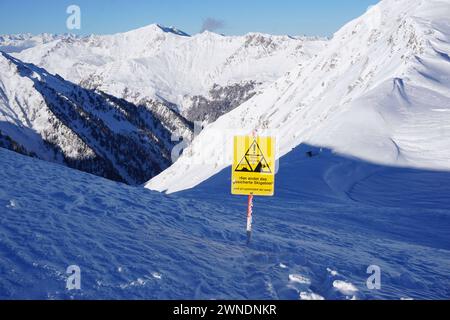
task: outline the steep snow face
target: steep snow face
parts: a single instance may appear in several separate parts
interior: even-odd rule
[[[8,53],[15,53],[43,44],[51,42],[56,40],[63,39],[73,39],[78,37],[70,34],[62,35],[57,35],[44,33],[37,35],[28,34],[6,35],[0,35],[0,51]]]
[[[325,50],[305,64],[296,68],[261,93],[207,127],[175,164],[147,184],[148,188],[173,192],[193,187],[230,164],[232,135],[249,133],[255,129],[261,134],[271,134],[277,137],[280,155],[286,154],[294,147],[302,143],[331,148],[336,152],[382,164],[450,170],[450,57],[450,25],[448,19],[450,12],[450,2],[437,0],[385,0],[372,7],[361,17],[349,23],[336,33]]]
[[[174,103],[182,110],[188,109],[194,102],[189,98],[200,95],[209,98],[209,91],[216,85],[227,86],[255,81],[261,85],[273,82],[287,71],[311,58],[326,45],[326,40],[259,34],[250,34],[243,36],[228,37],[209,32],[190,36],[174,28],[167,28],[156,24],[121,34],[103,36],[92,36],[77,40],[65,39],[30,49],[16,55],[22,60],[36,64],[73,82],[95,87],[115,96],[125,98],[135,103],[144,98],[157,99]]]
[[[132,184],[141,184],[170,165],[171,151],[174,146],[172,135],[175,131],[179,136],[189,138],[192,130],[191,124],[165,105],[154,101],[144,101],[142,105],[138,106],[99,91],[88,90],[76,85],[31,64],[26,64],[2,52],[0,56],[0,146],[49,161],[65,164],[71,167],[111,179]]]

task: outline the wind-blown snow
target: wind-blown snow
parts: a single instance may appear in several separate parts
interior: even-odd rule
[[[250,133],[256,128],[261,135],[270,134],[277,137],[281,156],[302,142],[330,148],[337,152],[380,164],[433,169],[450,169],[450,118],[447,114],[450,104],[450,27],[448,21],[450,10],[450,1],[430,0],[386,0],[373,7],[361,17],[349,23],[336,33],[325,49],[302,66],[295,69],[261,93],[207,127],[174,165],[149,182],[146,187],[155,190],[173,192],[191,188],[220,171],[231,163],[231,144],[233,135]]]
[[[245,230],[246,198],[229,196],[229,170],[225,171],[191,191],[175,195],[164,195],[141,188],[131,187],[0,149],[0,298],[5,299],[318,299],[449,299],[450,245],[447,234],[450,227],[449,173],[376,166],[336,156],[325,150],[313,160],[305,156],[304,152],[312,147],[304,146],[282,159],[277,181],[279,186],[276,198],[256,198],[254,210],[254,232],[251,244],[247,247]],[[359,182],[365,184],[364,188],[343,188],[338,193],[326,183],[323,176],[345,177],[349,168],[382,173],[385,179],[367,177]],[[77,264],[81,269],[81,291],[66,291],[66,267]],[[368,265],[378,265],[381,269],[381,290],[369,290],[366,285]],[[416,198],[418,190],[408,184],[409,179],[422,185],[420,192],[428,201],[422,202]],[[399,204],[384,197],[394,190],[402,190]],[[364,193],[382,186],[384,190],[368,195]],[[371,204],[376,198],[377,206]]]

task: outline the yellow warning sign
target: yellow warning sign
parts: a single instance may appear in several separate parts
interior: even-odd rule
[[[232,194],[237,195],[247,195],[270,196],[274,196],[275,152],[275,138],[269,137],[235,136],[234,139],[234,157],[232,169]]]

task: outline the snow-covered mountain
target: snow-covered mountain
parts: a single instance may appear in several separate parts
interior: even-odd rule
[[[325,49],[306,63],[294,69],[261,93],[208,126],[175,164],[147,184],[148,188],[173,192],[193,187],[231,164],[232,136],[236,134],[248,134],[255,129],[261,134],[276,135],[281,156],[288,153],[296,146],[303,143],[320,147],[328,147],[338,153],[385,165],[427,168],[432,169],[450,169],[450,30],[450,0],[385,0],[372,7],[362,16],[349,23],[336,33]],[[349,179],[371,173],[348,171]]]
[[[87,79],[82,86],[4,53],[0,53],[0,299],[280,299],[284,300],[425,299],[448,299],[450,295],[450,218],[450,20],[450,0],[385,0],[337,32],[324,50],[271,85],[259,85],[257,80],[211,85],[208,95],[190,94],[194,106],[184,110],[192,117],[211,121],[243,99],[250,100],[206,127],[176,163],[148,184],[149,188],[171,192],[190,189],[171,195],[118,183],[49,162],[63,164],[115,180],[137,183],[168,165],[169,153],[175,143],[169,139],[173,131],[189,138],[192,125],[175,111],[177,106],[161,97],[136,93],[127,87],[124,97],[140,102],[135,104],[97,89],[106,84]],[[258,129],[259,134],[276,134],[281,158],[276,180],[276,196],[255,198],[253,235],[249,244],[245,233],[247,199],[230,195],[231,136]],[[67,290],[68,267],[75,265],[81,269],[81,290]],[[381,271],[381,290],[369,288],[371,266]],[[175,28],[160,28],[165,36],[192,39]],[[38,47],[71,47],[66,41],[59,40]],[[48,161],[42,161],[8,151],[4,147]],[[82,59],[99,58],[88,50]],[[127,83],[110,82],[111,88]]]
[[[98,90],[89,90],[67,81],[57,75],[52,75],[44,69],[23,62],[5,53],[0,53],[0,146],[42,159],[59,163],[107,178],[132,184],[143,183],[169,166],[171,162],[171,151],[174,145],[171,138],[174,133],[187,139],[191,138],[192,124],[164,104],[149,100],[144,101],[138,106]]]
[[[3,93],[0,104],[2,125],[3,145],[14,150],[48,160],[67,164],[72,167],[99,175],[133,184],[143,183],[166,168],[171,164],[172,136],[183,137],[183,144],[190,140],[193,126],[189,120],[212,122],[250,98],[262,87],[275,80],[290,68],[311,58],[314,54],[325,46],[326,41],[321,39],[251,34],[241,37],[227,37],[207,32],[192,37],[178,29],[165,27],[156,24],[117,35],[83,37],[43,35],[34,37],[30,35],[2,37],[3,44],[18,47],[28,45],[29,49],[14,54],[16,59],[4,54],[0,60],[3,71],[0,77],[0,87]],[[81,104],[83,110],[98,117],[101,123],[83,123],[79,129],[76,117],[62,119],[55,108],[60,108],[58,99],[68,99],[70,104],[64,112],[71,112],[75,105]],[[131,109],[139,124],[132,123],[130,128],[125,129],[123,124],[111,120],[128,113],[120,108]],[[113,140],[121,139],[123,130],[130,130],[138,141],[138,146]],[[105,125],[109,130],[107,139],[99,141],[99,133]],[[95,131],[94,139],[84,130],[86,126]],[[111,108],[120,114],[111,118]],[[85,99],[79,99],[78,92],[86,94]],[[105,110],[98,110],[100,105],[106,104]],[[65,126],[61,132],[59,121]],[[44,91],[41,86],[52,88]],[[101,100],[91,104],[96,98]],[[121,119],[129,123],[131,119]]]
[[[213,120],[237,106],[249,98],[257,91],[271,83],[299,64],[305,63],[325,47],[327,41],[323,39],[302,37],[277,36],[253,33],[242,36],[225,36],[209,32],[205,32],[192,36],[176,29],[153,24],[142,28],[119,34],[102,36],[91,36],[78,39],[62,39],[26,50],[16,55],[19,59],[39,66],[68,80],[88,88],[96,88],[115,96],[137,104],[143,99],[156,100],[176,106],[185,116],[192,116],[192,120]],[[219,87],[221,94],[216,94]]]
[[[65,39],[72,39],[79,38],[75,35],[70,34],[58,35],[45,33],[37,35],[27,34],[5,35],[0,35],[0,51],[8,53],[16,53],[39,45],[48,43],[56,40]]]

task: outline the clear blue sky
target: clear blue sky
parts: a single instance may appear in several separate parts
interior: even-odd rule
[[[12,0],[0,0],[0,34],[23,33],[27,32],[34,33],[48,32],[52,33],[107,34],[126,31],[154,23],[158,23],[168,26],[174,26],[188,33],[193,34],[199,32],[205,19],[209,18],[223,22],[223,27],[215,31],[229,35],[244,34],[251,31],[278,34],[298,35],[302,34],[327,36],[332,34],[348,21],[362,14],[371,4],[376,4],[379,0],[218,0],[174,0],[168,1],[154,0]],[[81,30],[74,32],[66,29],[66,8],[72,4],[76,4],[81,8],[82,18]]]

